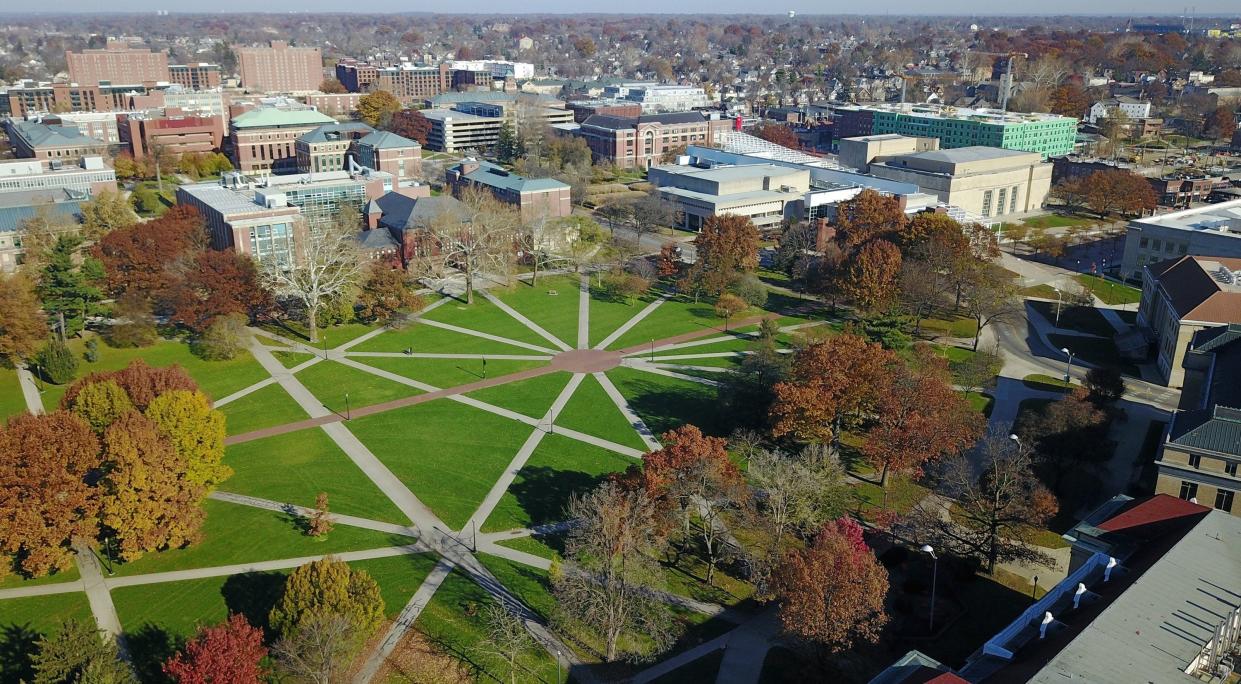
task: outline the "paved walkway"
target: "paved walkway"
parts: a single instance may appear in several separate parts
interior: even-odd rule
[[[312,517],[317,511],[308,507],[222,491],[215,491],[207,496],[212,499],[307,518]],[[333,523],[347,526],[356,527],[397,535],[418,537],[419,533],[415,528],[364,518],[336,513],[331,513],[327,516]]]
[[[37,386],[33,375],[25,366],[18,364],[16,370],[25,403],[28,411],[37,415],[44,413],[41,394]]]
[[[102,572],[100,562],[93,549],[83,541],[74,544],[75,561],[80,573],[82,587],[85,591],[91,610],[99,629],[113,637],[123,649],[123,629],[111,598],[109,590]]]
[[[543,328],[533,321],[488,292],[482,291],[482,296],[506,313],[520,322],[528,328],[539,335],[562,351],[567,351],[573,348]]]
[[[449,561],[441,558],[398,615],[381,644],[369,657],[353,681],[357,684],[366,684],[372,680],[407,632],[415,623],[419,615],[430,601],[436,591],[455,566]]]
[[[627,401],[607,376],[601,372],[597,372],[592,375],[601,386],[605,392],[633,427],[649,450],[658,450],[662,446],[655,437],[651,430],[630,406]]]
[[[724,657],[716,681],[731,684],[754,684],[758,679],[766,653],[781,631],[775,608],[768,609],[735,629],[659,663],[638,673],[630,680],[632,684],[646,684],[716,651],[724,650]],[[736,675],[727,672],[729,668],[738,670]]]
[[[635,315],[593,347],[600,350],[605,349],[616,340],[633,328],[652,312],[667,301],[667,297],[660,297],[650,303]]]
[[[588,274],[581,274],[579,278],[579,304],[578,323],[577,348],[581,349],[585,349],[589,348],[589,309],[590,295],[589,286],[590,279]]]

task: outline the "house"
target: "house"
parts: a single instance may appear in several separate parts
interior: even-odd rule
[[[1087,111],[1084,120],[1091,124],[1097,124],[1102,119],[1114,116],[1114,112],[1119,112],[1131,120],[1150,118],[1151,102],[1123,96],[1098,101],[1093,103]]]
[[[1228,324],[1241,324],[1241,258],[1186,256],[1147,265],[1143,270],[1143,284],[1136,325],[1158,346],[1157,365],[1162,380],[1170,387],[1181,387],[1184,379],[1183,362],[1193,336],[1200,330]]]

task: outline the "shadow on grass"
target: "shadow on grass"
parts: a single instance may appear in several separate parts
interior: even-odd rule
[[[41,634],[30,629],[28,624],[19,625],[9,624],[0,629],[0,681],[7,682],[32,681],[33,672],[31,659],[35,652]]]
[[[543,466],[528,466],[522,469],[520,481],[512,483],[509,490],[516,498],[520,507],[529,515],[532,526],[555,522],[563,519],[566,506],[573,494],[593,489],[605,478],[573,470],[558,470]]]
[[[687,387],[673,389],[664,384],[643,379],[627,380],[623,383],[627,389],[626,396],[629,404],[656,436],[686,423],[696,425],[705,433],[715,435],[721,434],[721,418],[715,389],[702,385],[686,383]]]
[[[261,573],[257,572],[230,576],[222,586],[221,592],[230,613],[238,613],[244,616],[251,625],[270,631],[269,614],[282,593],[287,576],[281,573]]]
[[[173,681],[163,673],[162,664],[182,647],[182,640],[155,624],[145,623],[135,632],[126,632],[125,637],[127,647],[131,656],[134,669],[140,681],[149,684],[155,683],[160,684]]]

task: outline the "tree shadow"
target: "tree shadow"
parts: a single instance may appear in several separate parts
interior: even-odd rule
[[[125,633],[126,645],[131,656],[134,669],[140,681],[149,684],[161,684],[173,681],[163,673],[162,664],[180,649],[184,640],[170,633],[160,626],[150,623],[145,623],[137,631]]]
[[[540,525],[563,520],[566,506],[573,495],[594,488],[603,480],[605,476],[598,476],[578,471],[566,470],[559,470],[544,466],[527,466],[521,470],[521,478],[510,486],[509,490],[516,498],[520,507],[530,516],[530,525]]]
[[[270,633],[269,614],[283,592],[286,579],[286,575],[276,572],[252,572],[230,576],[222,586],[221,592],[230,613],[242,614],[250,624]]]
[[[695,384],[681,389],[672,389],[645,379],[625,382],[631,391],[627,396],[628,403],[655,435],[687,423],[695,425],[705,433],[715,435],[723,434],[720,427],[723,423],[716,392],[708,386]]]
[[[37,642],[42,635],[31,629],[28,624],[9,624],[0,629],[0,682],[15,682],[30,681],[34,676],[31,659],[37,648]]]

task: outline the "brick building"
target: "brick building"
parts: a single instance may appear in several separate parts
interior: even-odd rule
[[[152,154],[160,147],[165,153],[178,156],[184,153],[207,153],[217,151],[222,148],[225,131],[225,125],[223,116],[211,116],[165,115],[156,110],[143,113],[125,114],[117,116],[121,141],[127,145],[133,157],[138,160]]]
[[[66,56],[70,82],[84,85],[97,85],[101,83],[136,83],[169,81],[169,70],[166,53],[143,49],[136,49],[121,41],[108,40],[106,48],[84,50],[78,53],[67,51]]]
[[[317,92],[307,96],[307,104],[319,111],[332,117],[348,117],[354,115],[357,109],[362,93],[321,93]]]
[[[390,132],[377,131],[355,141],[357,163],[378,171],[389,173],[398,181],[410,180],[422,174],[421,147],[418,142]]]
[[[201,90],[218,88],[221,84],[221,69],[219,65],[207,63],[190,63],[179,65],[170,65],[168,69],[170,82],[191,90]]]
[[[258,108],[233,117],[229,125],[233,160],[237,169],[246,174],[292,173],[297,170],[296,140],[301,136],[325,124],[335,124],[332,118],[312,110],[289,110],[273,108]]]
[[[307,93],[317,91],[323,80],[323,68],[321,50],[316,47],[291,47],[284,41],[271,41],[270,47],[244,47],[235,49],[242,86],[249,91],[270,92]]]
[[[586,100],[584,101],[570,101],[566,104],[566,108],[574,112],[574,121],[580,124],[591,116],[596,114],[615,117],[636,117],[642,114],[641,104],[635,102],[612,100]]]
[[[30,114],[58,111],[75,112],[92,112],[123,111],[130,108],[129,102],[134,95],[149,95],[169,88],[169,84],[152,82],[125,84],[85,85],[66,83],[39,83],[27,80],[0,91],[0,115],[21,117]]]
[[[1241,324],[1241,258],[1183,256],[1151,264],[1142,269],[1143,286],[1136,324],[1155,342],[1157,350],[1157,367],[1164,383],[1172,387],[1181,387],[1184,380],[1183,361],[1192,338],[1201,329],[1229,324]]]
[[[687,145],[711,145],[716,133],[728,130],[732,122],[699,112],[681,112],[677,113],[646,115],[635,117],[622,117],[595,115],[588,118],[571,134],[584,138],[596,163],[614,164],[623,168],[647,168],[660,162],[665,153]]]
[[[373,127],[361,122],[329,123],[316,128],[298,137],[295,143],[298,173],[305,173],[348,170],[348,160],[355,140],[374,132]]]
[[[76,127],[65,125],[52,125],[10,118],[5,121],[4,126],[15,156],[19,158],[32,158],[62,160],[76,160],[82,157],[102,155],[107,150],[107,144],[100,140],[83,135]]]
[[[490,163],[468,159],[448,169],[445,174],[446,183],[452,188],[455,197],[467,188],[475,187],[489,190],[499,201],[516,206],[520,212],[523,222],[529,223],[541,218],[555,218],[569,216],[571,212],[570,186],[554,179],[528,179]]]

